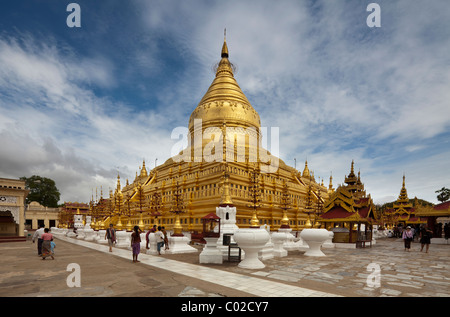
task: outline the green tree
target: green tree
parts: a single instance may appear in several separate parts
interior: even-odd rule
[[[437,196],[437,198],[440,202],[444,202],[450,199],[450,189],[444,187],[441,189],[434,192],[439,193]]]
[[[27,204],[33,201],[37,201],[42,205],[48,207],[58,207],[58,203],[60,198],[60,193],[56,186],[54,181],[51,179],[35,175],[28,178],[26,177],[21,177],[20,179],[25,181],[26,187],[30,191],[26,199]]]

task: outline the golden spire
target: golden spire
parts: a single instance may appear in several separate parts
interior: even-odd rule
[[[222,198],[220,204],[221,207],[229,206],[233,206],[233,202],[231,198],[229,184],[229,174],[227,170],[227,163],[225,163],[224,166],[225,166],[225,170],[223,174],[224,181],[223,182],[223,189]]]
[[[147,177],[148,175],[145,165],[145,158],[143,161],[143,165],[141,170],[140,172],[140,176],[143,177]]]
[[[351,176],[355,176],[354,173],[354,160],[352,160],[351,166],[351,170],[349,176],[350,177]]]
[[[302,174],[303,177],[310,177],[310,172],[308,166],[307,159],[305,162],[305,167]]]
[[[405,175],[403,175],[403,179],[402,186],[399,197],[398,198],[397,202],[405,202],[405,203],[409,202],[409,201],[405,184]]]
[[[291,200],[289,197],[289,193],[288,186],[286,182],[286,180],[284,180],[282,196],[281,197],[281,204],[280,208],[283,210],[283,214],[281,222],[281,228],[290,228],[289,223],[289,219],[287,215],[287,210],[292,208],[291,207]]]
[[[116,191],[120,191],[121,189],[120,179],[120,175],[118,173],[117,180],[117,186]]]
[[[228,52],[228,48],[226,42],[226,27],[224,30],[224,42],[222,47],[221,56],[223,58],[228,58],[229,54]]]
[[[258,219],[257,216],[257,208],[261,208],[261,193],[259,185],[260,177],[260,173],[259,169],[253,169],[253,171],[249,173],[251,185],[249,188],[250,204],[247,206],[253,209],[253,214],[250,223],[250,228],[259,228],[260,224]]]
[[[352,160],[351,166],[351,170],[348,176],[345,177],[345,181],[344,182],[349,185],[353,185],[358,182],[356,181],[358,180],[354,172],[354,160]]]
[[[202,119],[202,127],[206,128],[210,126],[216,127],[218,121],[230,123],[233,126],[249,127],[260,128],[260,119],[259,115],[252,106],[238,84],[234,76],[234,66],[229,60],[229,51],[227,45],[225,38],[221,52],[221,59],[217,66],[215,77],[207,91],[190,117],[188,127],[193,136],[194,126],[194,120],[198,119]]]
[[[331,173],[330,178],[328,190],[329,193],[334,191],[332,181],[333,178]]]

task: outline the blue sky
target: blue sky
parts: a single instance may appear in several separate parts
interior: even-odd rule
[[[381,28],[369,28],[366,23],[368,1],[263,1],[174,1],[113,0],[75,1],[81,8],[81,28],[69,28],[66,24],[68,1],[6,1],[0,3],[0,136],[2,147],[0,154],[0,177],[16,178],[36,174],[54,179],[62,194],[61,201],[88,201],[97,187],[105,192],[114,187],[118,170],[124,182],[127,177],[131,182],[144,157],[150,169],[167,159],[176,140],[171,140],[171,131],[178,126],[187,127],[189,117],[213,80],[212,66],[219,61],[225,27],[231,61],[238,66],[236,79],[266,127],[280,127],[280,156],[288,164],[302,170],[306,159],[311,170],[327,185],[331,173],[335,187],[343,181],[353,159],[367,190],[377,202],[392,201],[398,197],[404,173],[409,196],[437,202],[435,191],[449,185],[450,173],[450,8],[447,1],[377,1],[381,8]]]

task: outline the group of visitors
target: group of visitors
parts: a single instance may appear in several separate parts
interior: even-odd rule
[[[32,238],[32,242],[35,243],[37,239],[37,244],[38,256],[43,258],[41,259],[44,260],[49,256],[54,260],[54,252],[55,244],[53,240],[53,236],[50,232],[50,228],[44,228],[45,226],[44,225],[40,225],[40,229],[36,230]]]
[[[154,225],[146,234],[146,249],[150,249],[149,244],[149,237],[150,233],[154,233],[156,238],[157,244],[157,251],[160,256],[161,254],[161,249],[164,245],[166,250],[170,249],[169,248],[168,240],[166,231],[164,227]],[[141,239],[140,235],[142,231],[139,226],[135,226],[131,235],[131,243],[133,263],[141,262],[137,259],[140,252]],[[109,251],[112,252],[112,248],[116,241],[116,232],[112,224],[110,224],[110,227],[106,230],[105,237],[108,241]]]
[[[40,229],[36,230],[32,238],[33,243],[37,242],[38,257],[39,255],[44,260],[50,256],[54,261],[54,252],[55,244],[53,240],[53,236],[50,232],[50,228],[44,228],[44,225],[40,225]],[[161,248],[165,245],[165,251],[169,249],[167,234],[164,227],[154,225],[146,234],[146,249],[150,249],[149,244],[149,234],[154,232],[157,243],[157,251],[160,256],[161,254]],[[140,246],[141,240],[140,235],[142,231],[139,226],[135,226],[131,235],[131,244],[133,259],[133,263],[140,262],[138,260],[138,256],[140,252]],[[112,252],[112,248],[117,241],[116,232],[112,223],[110,225],[105,234],[105,239],[108,240],[109,252]]]
[[[410,251],[411,247],[411,243],[414,239],[416,237],[420,237],[421,248],[420,251],[422,252],[425,246],[426,253],[428,253],[429,247],[433,233],[427,226],[423,226],[416,228],[412,228],[411,226],[407,226],[403,231],[402,229],[402,238],[404,241],[405,251]],[[401,231],[401,227],[397,227],[400,229]]]

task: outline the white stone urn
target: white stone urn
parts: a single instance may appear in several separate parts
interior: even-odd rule
[[[260,269],[265,267],[264,263],[261,262],[258,258],[258,252],[263,249],[266,244],[270,239],[270,236],[267,230],[258,228],[244,228],[237,230],[234,234],[234,239],[237,243],[239,247],[245,251],[245,259],[240,262],[238,266],[242,268],[253,269]]]
[[[321,250],[321,246],[329,237],[329,232],[325,229],[310,228],[308,229],[303,229],[300,235],[304,242],[308,244],[309,248],[304,255],[307,256],[326,256]]]
[[[288,239],[288,234],[290,233],[280,232],[273,232],[272,234],[273,250],[274,256],[279,257],[283,257],[287,256],[288,253],[286,249],[284,249],[284,244],[287,239]]]

